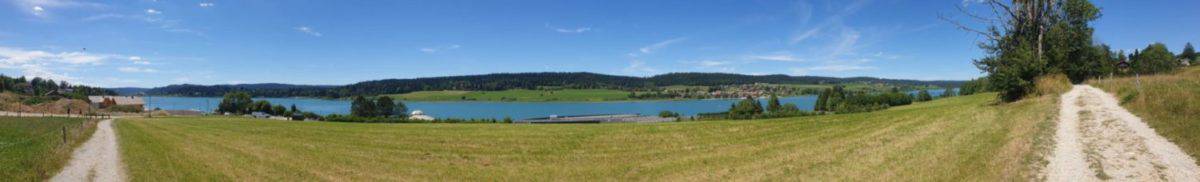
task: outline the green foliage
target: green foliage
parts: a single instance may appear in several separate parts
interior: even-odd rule
[[[248,93],[244,92],[231,92],[226,94],[220,103],[219,103],[217,112],[220,113],[246,114],[249,113],[252,106],[253,101]]]
[[[914,100],[914,96],[899,92],[899,90],[893,90],[892,92],[882,93],[848,92],[844,90],[838,85],[833,88],[829,89],[819,95],[814,108],[817,108],[819,112],[850,113],[865,112],[880,110],[893,106],[910,105]]]
[[[1133,70],[1138,73],[1145,74],[1151,74],[1175,70],[1179,66],[1174,54],[1169,51],[1165,44],[1159,43],[1155,43],[1148,46],[1137,54],[1130,57]]]
[[[973,79],[964,83],[959,89],[959,95],[963,95],[963,96],[976,94],[977,93],[987,92],[988,91],[987,87],[988,85],[987,81],[987,77],[982,77],[984,78]]]
[[[918,102],[922,102],[929,101],[933,100],[932,95],[926,90],[920,90],[917,95],[915,100]]]
[[[353,100],[351,104],[351,116],[360,117],[375,117],[377,111],[375,107],[377,105],[373,102],[361,96],[356,96]]]
[[[729,118],[734,119],[751,119],[755,117],[764,113],[761,103],[756,99],[752,97],[747,97],[734,105],[729,111]]]
[[[1190,60],[1193,65],[1199,61],[1197,58],[1200,58],[1195,51],[1195,50],[1191,43],[1190,42],[1185,45],[1185,46],[1183,50],[1178,56],[1178,58]]]
[[[669,111],[662,111],[659,113],[659,117],[668,118],[675,118],[680,116],[680,114],[675,112]]]
[[[1065,73],[1075,82],[1079,82],[1095,73],[1093,60],[1089,59],[1095,57],[1092,45],[1093,28],[1089,24],[1100,17],[1099,9],[1087,0],[1030,0],[1028,1],[1012,1],[1010,5],[992,7],[1014,7],[1003,11],[1013,11],[999,18],[1008,21],[1003,24],[993,25],[986,34],[991,38],[980,46],[988,53],[986,57],[975,61],[976,66],[989,74],[989,88],[999,92],[1003,101],[1015,101],[1030,93],[1034,87],[1033,80],[1040,76],[1053,73]],[[988,3],[1002,3],[1002,1],[994,1]]]
[[[777,96],[775,95],[770,95],[767,106],[767,111],[770,112],[779,112],[783,109],[781,104]]]
[[[948,88],[938,97],[941,98],[945,98],[957,96],[957,89],[949,88]]]
[[[364,118],[379,117],[385,118],[396,117],[403,118],[403,117],[407,111],[407,107],[402,102],[394,101],[391,97],[385,96],[379,97],[374,101],[369,100],[361,96],[356,96],[351,104],[351,116],[358,117],[366,117]]]
[[[59,93],[73,99],[82,99],[89,95],[118,95],[113,91],[105,89],[78,85],[73,85],[67,82],[57,82],[51,79],[45,79],[37,77],[30,79],[23,77],[14,78],[0,74],[0,92],[8,91],[22,95],[37,96],[42,96],[52,91],[59,91]]]

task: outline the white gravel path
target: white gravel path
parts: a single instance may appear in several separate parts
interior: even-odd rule
[[[50,181],[55,182],[100,181],[105,182],[125,181],[124,170],[124,166],[121,162],[115,132],[112,127],[113,118],[101,121],[97,126],[97,129],[91,138],[74,151],[72,158],[59,174],[55,175]]]
[[[1113,96],[1093,87],[1085,85],[1078,85],[1061,97],[1059,122],[1055,136],[1056,145],[1046,171],[1047,181],[1200,181],[1200,167],[1196,166],[1196,161],[1171,142],[1159,135],[1139,118],[1122,108]]]

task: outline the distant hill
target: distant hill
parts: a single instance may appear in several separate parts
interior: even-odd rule
[[[107,89],[115,92],[120,95],[135,95],[143,93],[151,89],[147,88],[127,87],[119,87],[117,88],[105,88]]]
[[[190,84],[174,85],[150,89],[145,91],[149,95],[163,95],[182,96],[205,97],[221,96],[228,92],[239,91],[251,92],[254,96],[269,97],[289,97],[300,96],[319,97],[328,90],[339,86],[300,85],[272,83],[265,83],[261,84],[245,84],[223,85],[194,85]]]
[[[320,97],[335,98],[359,95],[372,95],[406,93],[418,91],[450,90],[493,91],[515,89],[534,89],[548,87],[583,89],[607,89],[630,90],[675,85],[713,86],[762,83],[779,84],[827,84],[850,83],[879,83],[903,85],[934,85],[948,87],[955,87],[962,84],[962,81],[930,81],[887,79],[867,77],[838,78],[832,77],[773,75],[747,75],[723,73],[675,73],[646,77],[619,76],[582,72],[565,73],[553,72],[543,73],[502,73],[479,75],[437,77],[405,79],[390,79],[367,81],[341,86],[328,86],[296,85],[272,83],[261,84],[217,85],[174,85],[152,89],[145,92],[154,95],[196,96],[220,96],[227,92],[238,91],[250,92],[252,95],[264,97]]]

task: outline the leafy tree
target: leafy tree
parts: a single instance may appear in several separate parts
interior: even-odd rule
[[[283,116],[288,115],[288,109],[285,107],[281,105],[274,105],[271,110],[272,111],[271,114],[274,115]]]
[[[301,112],[294,103],[290,107],[290,112],[295,114],[296,113],[301,113]]]
[[[917,102],[931,101],[933,99],[930,93],[926,90],[923,89],[918,92],[916,99]]]
[[[975,60],[976,66],[989,74],[989,88],[999,92],[999,96],[1005,101],[1016,101],[1031,92],[1034,85],[1033,80],[1040,76],[1053,73],[1065,73],[1075,82],[1080,82],[1087,77],[1090,68],[1086,66],[1090,58],[1093,28],[1089,24],[1100,17],[1099,9],[1087,0],[1021,0],[1019,1],[986,1],[995,12],[997,23],[983,31],[963,26],[959,27],[987,37],[987,41],[981,44],[987,55],[983,58]],[[974,17],[984,17],[977,15],[970,15]]]
[[[361,96],[356,96],[352,102],[351,115],[358,117],[374,117],[377,110],[375,108],[375,103],[368,100]]]
[[[1132,66],[1133,70],[1142,74],[1150,74],[1173,70],[1178,67],[1174,54],[1169,51],[1165,44],[1160,43],[1156,43],[1150,45],[1141,51],[1137,56],[1133,57]]]
[[[1197,53],[1195,52],[1194,48],[1190,42],[1186,44],[1183,50],[1178,56],[1179,58],[1183,59],[1187,59],[1191,61],[1192,61],[1193,65],[1200,60],[1197,59],[1198,57]]]
[[[814,111],[818,111],[818,112],[822,111],[826,111],[827,104],[830,94],[831,91],[832,93],[832,89],[826,89],[825,91],[821,92],[818,96],[818,98],[814,105]]]
[[[396,105],[392,98],[385,96],[381,96],[376,99],[375,104],[377,110],[376,113],[378,116],[385,117],[390,117],[398,114],[395,110]]]
[[[254,101],[252,105],[252,112],[261,112],[269,114],[276,114],[273,111],[272,104],[268,101],[264,100],[260,100],[258,101]]]
[[[780,112],[782,108],[782,106],[780,102],[778,97],[776,95],[772,94],[773,95],[770,95],[767,107],[767,111],[772,112]]]
[[[242,92],[230,92],[225,95],[221,102],[218,106],[217,112],[225,113],[244,114],[249,113],[253,101],[248,93]]]

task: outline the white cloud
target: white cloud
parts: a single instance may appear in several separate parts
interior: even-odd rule
[[[794,35],[790,38],[789,43],[790,44],[796,44],[804,41],[814,36],[820,32],[822,28],[818,27],[819,28],[813,28]]]
[[[709,67],[722,66],[731,64],[731,62],[725,61],[717,61],[709,60],[706,60],[698,62],[699,65],[705,67]]]
[[[640,73],[647,74],[656,73],[657,71],[656,69],[646,66],[646,65],[645,61],[637,60],[636,59],[631,61],[629,66],[624,69],[625,72],[632,73]]]
[[[440,52],[457,49],[461,48],[463,46],[459,45],[455,44],[455,45],[444,46],[436,47],[431,47],[421,48],[417,50],[424,53],[434,54],[432,53],[435,53]]]
[[[575,34],[587,32],[591,30],[591,28],[589,27],[581,27],[579,28],[572,29],[556,28],[555,30],[560,33],[575,33]]]
[[[152,64],[148,61],[144,60],[144,58],[137,56],[130,56],[132,57],[127,58],[135,64],[143,65],[147,65]]]
[[[58,80],[74,82],[78,82],[77,78],[63,72],[77,70],[77,67],[86,66],[93,66],[100,65],[107,60],[120,59],[118,55],[99,54],[80,52],[58,52],[58,53],[36,50],[27,50],[18,48],[0,47],[0,69],[11,69],[20,70],[25,76],[41,77]]]
[[[319,32],[318,32],[310,27],[306,26],[299,26],[301,27],[297,27],[294,29],[302,33],[317,37],[319,37],[323,36],[323,34]]]
[[[659,49],[665,48],[666,47],[672,44],[686,40],[686,38],[676,38],[672,39],[661,41],[657,43],[640,48],[639,51],[643,54],[649,54]]]
[[[102,4],[86,2],[79,2],[72,0],[10,0],[11,3],[22,11],[39,18],[46,18],[50,16],[50,10],[58,10],[66,8],[89,7],[101,7]]]
[[[149,68],[129,67],[121,67],[117,69],[119,70],[118,71],[129,73],[153,73],[158,72],[158,70]]]
[[[158,15],[162,14],[162,12],[158,10],[152,9],[146,9],[145,12],[146,14],[151,15]]]
[[[199,7],[206,8],[210,7],[215,6],[215,5],[216,4],[207,2],[203,2],[198,4]]]
[[[799,62],[803,60],[797,58],[790,54],[780,53],[781,54],[759,55],[753,55],[747,56],[748,59],[755,60],[775,61],[794,62]]]

